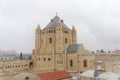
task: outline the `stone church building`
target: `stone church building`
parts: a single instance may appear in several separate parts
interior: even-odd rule
[[[77,44],[77,32],[74,26],[73,26],[71,30],[64,22],[65,21],[61,20],[57,15],[48,23],[48,25],[44,27],[46,28],[41,29],[40,25],[37,26],[35,36],[35,50],[34,48],[32,56],[33,64],[33,69],[36,70],[65,70],[69,72],[82,72],[90,69],[94,69],[94,61],[95,57],[94,56],[90,51],[86,50],[82,44]]]
[[[37,26],[35,34],[35,49],[33,49],[32,55],[32,59],[26,59],[28,60],[20,59],[14,60],[0,61],[0,80],[11,80],[15,75],[26,72],[34,73],[35,74],[44,72],[48,72],[53,71],[53,72],[60,71],[65,73],[67,72],[73,74],[71,73],[75,73],[82,72],[92,69],[95,69],[95,58],[94,54],[84,48],[83,44],[77,44],[77,32],[74,26],[73,26],[71,30],[64,22],[63,20],[62,20],[56,15],[48,24],[45,28],[41,29],[39,24],[38,26]],[[65,72],[63,71],[67,71]]]

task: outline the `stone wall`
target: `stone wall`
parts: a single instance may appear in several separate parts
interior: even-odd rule
[[[14,60],[10,61],[1,61],[0,63],[1,65],[0,66],[1,70],[0,71],[6,73],[12,73],[20,71],[26,71],[30,69],[28,68],[32,68],[32,64],[30,63],[33,61],[29,60]]]

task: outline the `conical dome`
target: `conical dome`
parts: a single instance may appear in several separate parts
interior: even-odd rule
[[[62,27],[66,29],[70,29],[64,24],[63,20],[62,20],[57,16],[56,15],[53,19],[52,18],[50,23],[49,21],[49,24],[44,28],[47,29],[52,29],[56,27],[58,21],[61,21]]]

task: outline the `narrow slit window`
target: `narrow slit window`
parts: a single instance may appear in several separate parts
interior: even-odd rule
[[[70,67],[73,67],[73,62],[74,61],[70,60]]]

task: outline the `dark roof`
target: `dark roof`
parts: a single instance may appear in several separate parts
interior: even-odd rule
[[[73,44],[69,46],[67,50],[68,53],[73,53],[78,52],[79,47],[80,49],[80,44]]]
[[[69,75],[71,74],[65,71],[57,71],[53,72],[39,73],[37,74],[39,78],[40,77],[41,80],[59,80],[72,77],[73,76]]]
[[[62,24],[62,27],[66,29],[69,29],[66,25],[63,20],[62,20],[57,16],[56,16],[52,19],[51,20],[45,28],[46,29],[48,29],[55,28],[58,21],[60,20]]]

